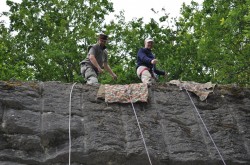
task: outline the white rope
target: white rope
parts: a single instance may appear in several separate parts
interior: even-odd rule
[[[152,164],[149,154],[146,144],[142,131],[141,127],[140,126],[138,118],[133,104],[130,93],[130,91],[128,88],[128,93],[131,104],[133,109],[136,120],[139,128],[140,132],[144,145],[146,151],[149,161],[150,165],[152,165]]]
[[[77,83],[74,83],[71,88],[70,94],[69,107],[69,165],[71,164],[71,101],[72,103],[71,98],[73,89],[76,84]]]
[[[207,132],[211,140],[219,155],[224,165],[226,165],[226,164],[219,150],[212,137],[203,120],[199,112],[192,99],[189,93],[185,87],[184,88],[188,95],[197,113],[199,117],[202,122],[203,126],[204,124],[205,129]]]

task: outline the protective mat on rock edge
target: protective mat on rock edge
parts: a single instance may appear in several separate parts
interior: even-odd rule
[[[148,96],[148,91],[147,84],[142,83],[138,83],[136,84],[118,85],[107,85],[109,84],[102,85],[100,86],[97,94],[97,98],[101,99],[104,98],[105,100],[105,102],[112,103],[116,102],[123,103],[130,103],[130,96],[133,103],[138,102],[147,102]]]
[[[171,80],[170,83],[170,84],[174,84],[177,85],[181,89],[183,88],[188,90],[189,91],[195,93],[198,97],[199,95],[200,100],[202,101],[206,100],[207,96],[208,98],[209,93],[212,93],[214,89],[215,85],[210,82],[208,82],[204,84],[194,82],[190,81]]]

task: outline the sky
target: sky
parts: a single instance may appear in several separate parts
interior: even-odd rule
[[[134,18],[138,18],[143,17],[144,22],[148,22],[152,17],[155,18],[159,18],[157,17],[163,16],[161,12],[157,15],[154,14],[151,10],[152,7],[155,11],[161,11],[162,8],[165,8],[167,13],[169,13],[169,17],[179,17],[180,15],[180,9],[183,3],[190,4],[192,0],[110,0],[113,2],[113,6],[115,10],[115,13],[119,13],[119,11],[124,10],[125,12],[125,17],[126,21],[130,21]],[[196,2],[200,4],[201,5],[204,0],[193,0]]]
[[[109,21],[113,19],[115,14],[119,14],[119,11],[124,10],[125,14],[125,20],[128,21],[132,20],[134,18],[139,18],[143,17],[143,22],[147,22],[151,19],[149,18],[153,18],[157,19],[164,14],[160,12],[158,15],[153,13],[151,10],[152,7],[155,11],[161,11],[162,8],[165,8],[167,13],[169,13],[170,18],[173,17],[179,17],[180,15],[180,11],[181,5],[185,2],[186,4],[190,4],[192,0],[109,0],[114,3],[113,4],[113,5],[115,12],[106,17],[106,21]],[[6,0],[0,0],[0,13],[4,11],[8,11],[9,9],[7,5],[6,4]],[[203,0],[193,0],[201,4],[202,4]],[[12,0],[16,2],[21,2],[21,0]],[[7,20],[7,18],[4,19]]]

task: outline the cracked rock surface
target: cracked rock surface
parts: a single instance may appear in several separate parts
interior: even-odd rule
[[[69,164],[69,109],[70,92],[73,84],[57,82],[6,82],[0,81],[0,165],[64,165]],[[87,85],[76,84],[72,92],[70,129],[71,135],[71,157],[70,161],[72,165],[145,165],[149,163],[142,139],[131,104],[123,104],[117,103],[107,104],[102,100],[95,99],[99,88]],[[134,105],[147,147],[153,165],[223,165],[222,160],[207,133],[187,93],[174,85],[166,84],[157,84],[149,88],[149,103],[135,103]],[[217,85],[214,90],[205,101],[200,101],[196,95],[189,93],[207,128],[227,165],[250,165],[250,89],[231,86]]]

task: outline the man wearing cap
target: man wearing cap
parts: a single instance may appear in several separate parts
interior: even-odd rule
[[[148,83],[146,84],[152,85],[152,83],[154,83],[156,78],[155,75],[166,75],[165,71],[158,70],[156,69],[156,65],[158,61],[152,53],[152,49],[153,45],[154,42],[152,38],[146,38],[144,43],[145,45],[145,47],[144,48],[140,48],[137,54],[137,75],[141,80],[144,83]]]
[[[112,70],[108,64],[108,60],[106,46],[105,46],[108,40],[108,36],[104,34],[99,34],[97,44],[93,45],[88,47],[88,52],[87,56],[85,60],[81,61],[81,73],[87,82],[87,84],[94,85],[98,85],[98,74],[99,74],[103,73],[103,69],[104,69],[109,72],[109,73],[116,81],[117,77],[117,76]]]

